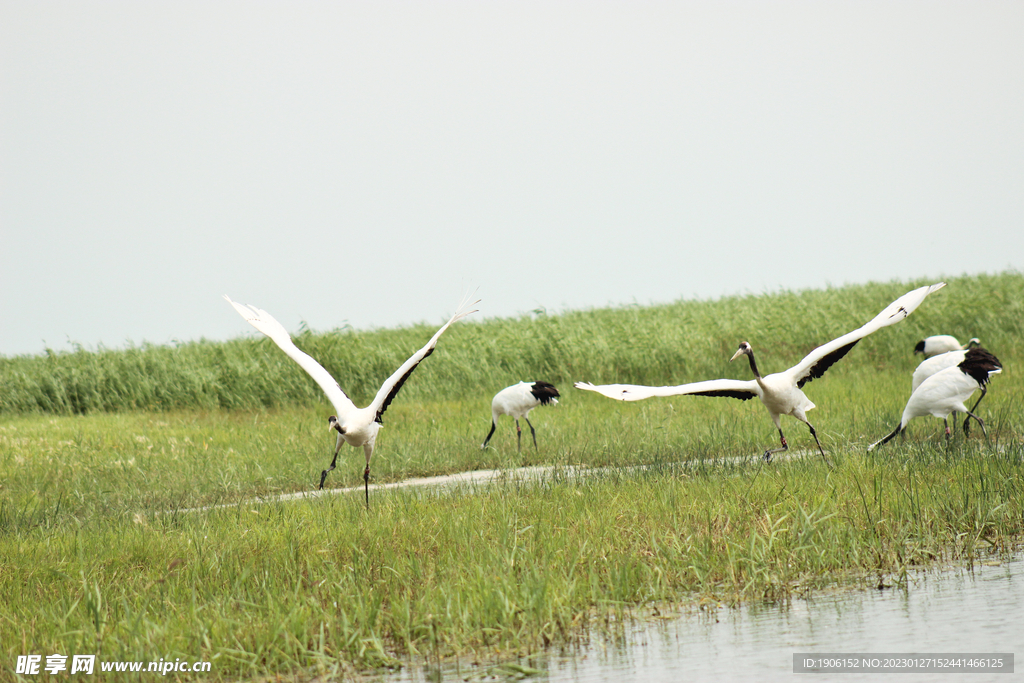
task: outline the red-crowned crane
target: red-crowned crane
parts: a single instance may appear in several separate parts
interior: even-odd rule
[[[975,419],[985,435],[984,422],[963,404],[979,387],[984,392],[991,376],[1002,372],[1001,364],[994,355],[980,347],[966,350],[962,361],[958,364],[945,368],[925,379],[914,390],[905,408],[900,423],[893,432],[868,447],[868,451],[891,440],[898,434],[904,433],[910,420],[916,417],[931,415],[943,419],[947,441],[952,435],[946,419],[953,412],[966,413],[965,428],[967,434],[966,420]]]
[[[779,433],[781,448],[765,449],[764,460],[770,461],[772,454],[789,448],[781,428],[780,415],[789,415],[805,423],[814,439],[825,462],[829,464],[814,428],[806,418],[806,412],[816,407],[801,390],[806,383],[822,376],[825,371],[844,356],[864,337],[882,328],[900,322],[916,309],[929,294],[943,287],[945,282],[917,288],[895,300],[873,319],[861,327],[813,350],[799,363],[788,370],[762,377],[756,365],[751,345],[744,340],[730,361],[746,354],[755,379],[746,381],[730,379],[719,379],[666,387],[651,387],[632,385],[595,385],[577,381],[576,388],[594,391],[611,398],[628,401],[634,401],[656,396],[690,395],[721,396],[746,400],[756,397],[764,404]]]
[[[975,338],[970,339],[966,344],[961,345],[959,341],[954,337],[950,335],[935,335],[926,338],[918,342],[913,350],[915,354],[919,353],[923,354],[925,358],[929,358],[941,354],[954,351],[958,351],[976,347],[980,345],[979,339]]]
[[[514,418],[517,432],[517,450],[521,453],[521,429],[519,423],[520,416],[525,419],[530,428],[536,450],[537,447],[536,432],[528,417],[529,412],[540,405],[553,405],[558,403],[559,392],[555,386],[547,382],[540,381],[532,382],[522,381],[498,392],[492,400],[492,422],[490,430],[480,449],[486,448],[495,431],[497,420],[502,415],[509,415]]]
[[[957,366],[966,359],[967,350],[954,350],[933,356],[922,361],[915,370],[912,377],[912,394],[929,377],[950,367]],[[981,385],[981,395],[969,412],[975,413],[981,401],[987,393],[986,383]],[[969,435],[970,415],[964,419],[964,429],[965,435]],[[972,342],[978,341],[972,338]]]
[[[338,414],[328,417],[329,430],[336,430],[338,434],[334,455],[330,467],[322,472],[319,488],[322,489],[327,473],[335,468],[337,458],[343,442],[355,447],[363,446],[366,463],[363,477],[365,486],[367,508],[370,464],[378,431],[382,426],[382,416],[405,382],[421,361],[432,353],[440,337],[451,324],[476,311],[465,309],[480,302],[462,303],[457,311],[433,336],[422,348],[415,353],[383,383],[370,405],[361,409],[356,407],[334,378],[315,360],[295,345],[286,329],[267,312],[254,306],[235,303],[226,294],[224,297],[248,323],[270,338],[314,379],[330,400]]]

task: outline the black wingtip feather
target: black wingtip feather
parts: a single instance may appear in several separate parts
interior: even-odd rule
[[[729,390],[714,390],[710,391],[693,392],[692,395],[736,398],[740,400],[748,400],[754,398],[757,394],[751,391]]]
[[[842,347],[823,357],[819,360],[809,369],[807,374],[798,381],[797,385],[800,389],[807,383],[822,376],[826,370],[848,353],[860,340],[858,339]]]
[[[419,361],[408,370],[398,381],[389,393],[382,404],[375,417],[375,421],[379,424],[383,425],[382,416],[402,387],[408,378],[423,360],[431,355],[434,349],[430,348]]]
[[[967,350],[964,361],[959,364],[959,368],[966,374],[970,376],[983,386],[989,381],[991,373],[1001,369],[1001,363],[995,356],[982,347],[977,347]]]
[[[548,382],[538,381],[531,386],[531,394],[543,405],[550,404],[552,400],[561,396],[556,387]]]

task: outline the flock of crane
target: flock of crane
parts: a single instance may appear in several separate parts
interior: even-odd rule
[[[598,385],[577,381],[574,388],[596,392],[616,400],[635,401],[657,396],[694,395],[727,397],[746,400],[756,397],[763,403],[779,432],[780,448],[766,449],[762,457],[769,462],[773,453],[789,449],[779,418],[785,414],[806,423],[824,461],[831,466],[806,413],[815,407],[801,389],[846,355],[863,337],[906,318],[932,293],[945,286],[945,282],[917,288],[901,296],[863,326],[814,349],[797,364],[785,371],[762,376],[758,369],[750,343],[743,341],[730,361],[746,355],[754,380],[715,379],[675,386],[654,387],[620,384]],[[456,312],[430,339],[385,381],[368,407],[358,409],[329,372],[295,345],[286,329],[265,310],[235,302],[225,295],[226,299],[247,322],[267,336],[315,380],[332,403],[337,414],[328,418],[329,430],[338,432],[331,466],[322,472],[319,486],[322,490],[328,472],[334,469],[343,443],[363,448],[366,464],[363,476],[368,504],[370,462],[384,413],[417,365],[432,353],[441,335],[455,322],[476,311],[467,309],[480,301],[461,304]],[[964,433],[969,435],[969,420],[975,419],[985,434],[984,421],[975,414],[992,375],[1002,372],[1000,362],[974,338],[962,346],[952,335],[937,335],[921,341],[913,350],[926,356],[912,378],[912,392],[898,426],[892,433],[868,447],[869,451],[905,432],[909,420],[928,414],[943,419],[947,439],[952,435],[946,419],[953,412],[965,413]],[[534,407],[558,403],[558,389],[548,382],[522,382],[499,391],[493,399],[491,428],[480,448],[486,448],[502,415],[514,417],[517,434],[517,447],[521,450],[520,418],[526,419],[536,448],[536,432],[527,415]],[[979,389],[983,392],[970,411],[964,403]]]

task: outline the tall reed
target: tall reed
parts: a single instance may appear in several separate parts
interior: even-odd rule
[[[862,324],[900,295],[923,281],[863,284],[821,290],[727,297],[712,301],[679,301],[661,306],[599,309],[552,315],[462,321],[446,333],[432,358],[423,364],[403,390],[403,396],[416,400],[491,391],[523,379],[543,379],[557,383],[580,381],[670,384],[731,375],[727,361],[740,340],[751,341],[769,372],[786,368],[811,349]],[[0,358],[0,413],[41,412],[66,415],[102,411],[277,407],[322,401],[320,389],[268,339],[255,335],[224,342],[201,341],[164,346],[146,344],[118,350],[47,351],[44,355]],[[1024,337],[1024,274],[1007,273],[950,278],[946,288],[928,299],[909,319],[862,342],[869,364],[906,371],[914,359],[907,352],[918,339],[934,333],[952,333],[964,338],[975,336],[998,355]],[[370,400],[384,379],[432,335],[435,325],[422,324],[398,329],[360,331],[300,332],[295,343],[323,364],[359,404]],[[847,372],[845,364],[829,372]]]

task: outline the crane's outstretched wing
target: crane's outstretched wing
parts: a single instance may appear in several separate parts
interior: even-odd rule
[[[223,296],[247,322],[274,341],[283,351],[303,368],[317,383],[328,397],[341,418],[358,409],[326,369],[310,356],[302,351],[295,345],[286,329],[267,312],[252,305],[243,305],[233,301],[227,295]]]
[[[480,302],[478,300],[471,303],[463,302],[453,317],[437,331],[425,346],[414,354],[397,370],[385,381],[369,407],[375,411],[375,422],[382,424],[382,416],[407,379],[422,360],[429,356],[433,351],[440,337],[451,324],[478,310],[465,310]]]
[[[760,388],[755,380],[746,381],[727,379],[717,379],[675,386],[651,387],[639,385],[614,384],[610,385],[595,385],[585,382],[576,382],[575,388],[599,393],[609,398],[626,401],[637,401],[652,397],[664,397],[678,395],[695,395],[728,397],[746,400],[760,396],[761,392]]]
[[[801,389],[805,384],[823,375],[826,370],[843,357],[864,337],[882,328],[900,322],[916,309],[929,294],[943,287],[946,283],[938,283],[933,285],[921,287],[905,294],[893,302],[874,318],[863,326],[813,350],[798,364],[787,371]]]

